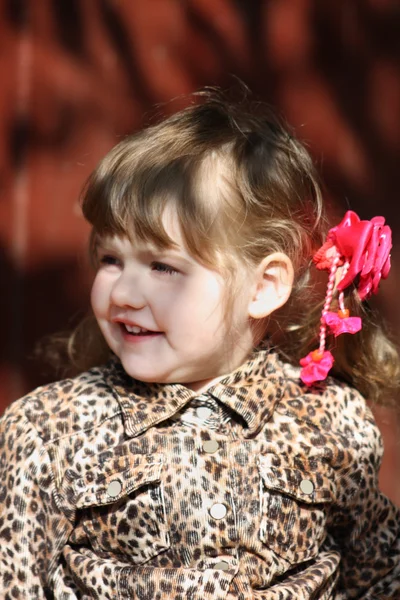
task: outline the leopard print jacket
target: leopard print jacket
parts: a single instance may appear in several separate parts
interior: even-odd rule
[[[179,384],[144,384],[128,377],[116,359],[73,378],[41,387],[8,408],[0,424],[0,597],[6,599],[117,600],[289,600],[400,599],[400,513],[377,489],[377,475],[382,451],[380,434],[360,393],[332,379],[309,390],[300,382],[298,369],[282,362],[275,353],[262,350],[255,353],[246,364],[200,395]]]

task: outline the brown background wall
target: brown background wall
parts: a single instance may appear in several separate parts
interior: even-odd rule
[[[390,223],[398,240],[400,225],[398,160],[400,152],[399,4],[397,0],[157,0],[1,0],[0,5],[0,206],[1,284],[0,306],[2,341],[0,359],[0,408],[52,376],[42,363],[32,358],[35,343],[45,334],[71,327],[87,310],[90,273],[84,258],[88,230],[80,215],[78,196],[82,183],[100,158],[123,136],[143,125],[152,106],[207,85],[229,86],[236,74],[260,97],[272,103],[296,129],[299,136],[308,143],[327,186],[326,197],[340,216],[350,203],[363,219],[382,213]],[[380,481],[385,492],[400,505],[398,420],[393,411],[380,409],[377,413],[387,449]],[[377,301],[396,337],[400,331],[400,315],[396,291],[400,286],[400,245],[393,250],[393,270]]]

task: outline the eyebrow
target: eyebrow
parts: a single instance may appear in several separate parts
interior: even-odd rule
[[[194,260],[189,257],[189,259],[178,251],[180,250],[176,250],[172,248],[165,248],[167,249],[153,250],[150,252],[155,253],[159,252],[163,258],[164,256],[167,260],[168,258],[177,259],[189,265],[193,265]]]
[[[184,256],[179,250],[172,247],[170,248],[157,248],[157,246],[149,246],[149,247],[137,250],[138,254],[143,254],[160,255],[162,259],[168,260],[169,258],[178,260],[188,265],[193,265],[194,259]],[[109,237],[104,237],[102,238],[98,237],[96,245],[98,250],[107,251],[119,251],[118,243]]]
[[[116,244],[109,238],[103,238],[97,237],[95,244],[96,251],[97,250],[116,250]]]

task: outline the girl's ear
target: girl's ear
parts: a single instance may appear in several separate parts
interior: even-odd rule
[[[276,252],[265,257],[258,266],[256,272],[256,279],[254,285],[254,293],[250,301],[248,310],[249,316],[255,319],[260,319],[267,316],[285,304],[289,297],[293,286],[294,271],[292,262],[286,254],[280,252]]]

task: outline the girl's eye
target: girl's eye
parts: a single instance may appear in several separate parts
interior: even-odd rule
[[[154,271],[164,274],[173,275],[173,274],[177,274],[178,272],[175,268],[171,267],[171,266],[161,262],[153,261],[151,264],[151,269]]]
[[[102,265],[115,265],[119,264],[119,263],[118,259],[114,256],[106,254],[99,257],[99,264]]]

